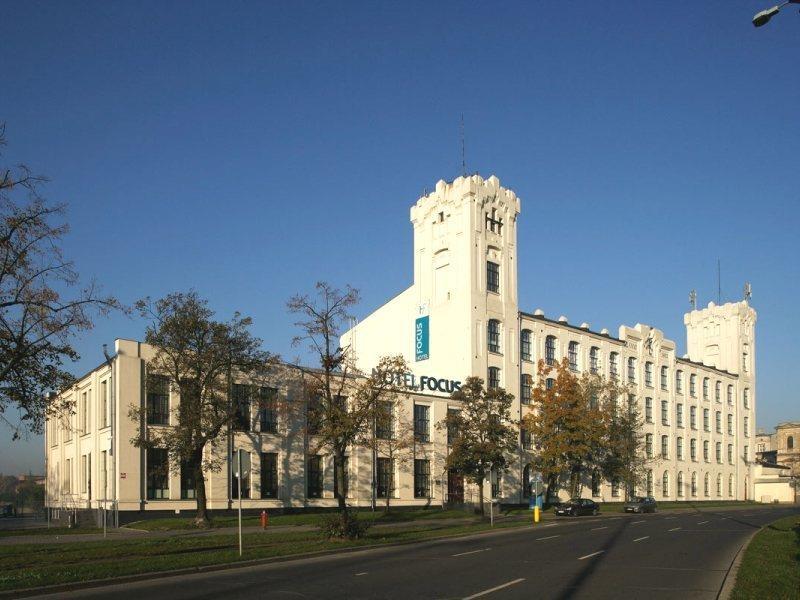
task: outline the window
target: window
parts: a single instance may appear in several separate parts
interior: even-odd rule
[[[168,377],[162,375],[148,374],[146,382],[146,402],[147,424],[156,425],[169,425],[169,381]]]
[[[794,448],[794,442],[793,435],[792,437],[791,435],[787,437],[787,450],[793,450]]]
[[[749,417],[744,415],[743,420],[743,426],[744,436],[745,438],[749,437]]]
[[[524,450],[532,450],[532,437],[530,431],[529,431],[521,427],[520,431],[521,441],[521,445]]]
[[[708,401],[709,397],[709,378],[705,377],[704,379],[703,377],[703,385],[702,389],[703,393],[703,399]]]
[[[661,435],[661,450],[662,458],[667,459],[669,458],[669,437],[666,435]]]
[[[82,464],[82,492],[87,495],[88,499],[91,500],[92,496],[92,478],[91,453],[81,456]]]
[[[545,361],[547,365],[551,366],[555,365],[556,345],[556,338],[553,336],[547,336],[545,342]]]
[[[180,472],[180,493],[181,499],[196,499],[196,484],[194,470],[191,464],[186,461],[181,461]]]
[[[487,230],[500,234],[502,230],[502,216],[498,216],[495,208],[492,208],[491,213],[485,213],[485,221]]]
[[[684,459],[683,450],[683,438],[681,437],[677,437],[676,442],[676,457],[679,461]]]
[[[525,329],[521,331],[520,341],[521,345],[520,350],[521,359],[524,361],[532,361],[532,335],[531,330]]]
[[[100,471],[100,488],[101,492],[97,496],[104,500],[107,498],[108,483],[107,470],[108,465],[107,458],[108,451],[101,451],[100,464],[99,463]]]
[[[496,469],[492,469],[489,474],[490,483],[491,489],[490,488],[491,498],[498,498],[500,491],[500,480],[499,473]]]
[[[715,456],[717,463],[722,463],[722,446],[721,442],[716,442],[715,447]]]
[[[315,435],[319,433],[322,427],[324,419],[324,409],[322,399],[317,396],[314,396],[308,399],[306,419],[307,423],[307,433],[310,435]]]
[[[696,375],[691,373],[690,378],[690,394],[692,397],[696,397]]]
[[[743,401],[744,407],[745,409],[749,409],[749,389],[745,388],[743,392]]]
[[[71,483],[71,473],[72,459],[66,459],[65,462],[64,476],[63,487],[63,492],[67,494],[72,494]]]
[[[733,385],[728,385],[727,388],[727,404],[730,406],[734,405],[733,404]]]
[[[680,394],[683,394],[683,371],[675,371],[675,391]]]
[[[611,485],[611,496],[617,498],[615,497],[619,497],[620,492],[620,488],[619,481],[617,480],[612,480]]]
[[[500,269],[499,264],[491,261],[487,261],[487,291],[495,293],[499,293],[500,289],[500,276],[499,271]]]
[[[722,429],[721,412],[716,410],[715,415],[715,431],[718,433],[722,433]]]
[[[676,407],[676,423],[677,427],[682,428],[683,428],[683,404],[677,404]]]
[[[709,409],[704,409],[703,412],[703,427],[706,432],[710,431]]]
[[[251,497],[250,488],[251,488],[250,483],[251,480],[249,472],[248,475],[241,479],[241,488],[242,498],[247,499]],[[239,479],[236,474],[232,472],[231,475],[231,499],[238,499],[239,487]],[[242,465],[251,464],[249,452],[242,451]],[[234,453],[231,460],[238,461],[238,450],[234,450]]]
[[[743,459],[745,463],[749,463],[749,446],[745,445],[743,451]]]
[[[628,360],[628,379],[630,383],[635,383],[636,379],[636,359],[631,356]]]
[[[704,496],[709,497],[710,493],[709,487],[710,479],[709,473],[705,473],[704,478]]]
[[[88,392],[84,391],[81,395],[80,405],[79,409],[80,423],[80,428],[81,434],[86,434],[89,430],[89,411]]]
[[[252,386],[241,384],[233,384],[233,398],[235,413],[232,425],[233,430],[238,431],[250,431],[251,397]]]
[[[645,444],[646,454],[647,458],[653,458],[653,434],[649,433],[645,435]]]
[[[376,439],[389,440],[394,439],[394,429],[393,406],[391,402],[387,401],[381,401],[378,406],[378,410],[376,416],[375,429]]]
[[[277,469],[278,463],[278,457],[277,453],[261,453],[261,465],[260,476],[261,498],[278,498],[278,473]]]
[[[348,457],[344,457],[342,463],[344,480],[342,485],[340,485],[339,477],[338,473],[339,461],[334,458],[334,497],[339,498],[341,493],[346,498],[348,494],[348,474],[349,462]]]
[[[98,400],[100,404],[101,415],[100,426],[105,427],[109,426],[109,405],[108,384],[108,380],[103,380],[100,385],[100,396]]]
[[[426,443],[430,441],[430,422],[429,415],[430,407],[426,405],[414,404],[414,431],[416,441]]]
[[[653,474],[652,470],[648,470],[646,474],[646,492],[649,497],[653,496]]]
[[[593,471],[591,475],[591,484],[592,496],[596,497],[600,496],[600,477],[599,472]]]
[[[662,478],[662,497],[669,497],[669,475],[668,471],[664,471]]]
[[[728,444],[727,449],[727,459],[730,464],[733,464],[733,444]]]
[[[322,498],[323,482],[322,457],[318,455],[307,458],[307,498]]]
[[[730,474],[728,480],[728,494],[731,498],[734,494],[734,478],[733,474]]]
[[[709,444],[708,440],[704,440],[703,443],[703,457],[705,462],[709,462]]]
[[[590,372],[593,374],[598,374],[600,369],[599,348],[594,346],[590,348]]]
[[[496,367],[489,367],[488,372],[488,389],[496,389],[500,387],[500,368]]]
[[[668,390],[668,367],[662,365],[661,370],[661,378],[660,385],[662,390]]]
[[[612,379],[616,380],[618,377],[618,352],[611,352],[609,356],[609,363],[610,375]]]
[[[458,437],[459,433],[458,428],[456,423],[452,422],[452,419],[449,419],[447,425],[447,442],[451,447]],[[459,414],[459,410],[448,408],[448,416],[455,417]]]
[[[649,398],[645,398],[645,420],[648,424],[653,422],[653,416],[652,411],[653,413],[652,398],[647,397]]]
[[[730,412],[727,416],[727,431],[728,435],[733,435],[733,416]]]
[[[692,438],[690,441],[690,458],[691,460],[696,462],[697,458],[697,443],[696,439]]]
[[[269,387],[259,387],[259,415],[260,431],[263,433],[278,433],[278,412],[277,401],[278,389]]]
[[[696,472],[692,472],[691,479],[691,496],[696,498],[697,494],[697,474]]]
[[[414,498],[430,498],[430,461],[425,459],[414,459]]]
[[[531,375],[527,374],[522,374],[521,377],[520,392],[521,402],[524,404],[528,404],[531,402],[532,394],[532,379]]]
[[[697,407],[691,405],[690,410],[690,426],[692,430],[697,430],[696,419]]]
[[[487,327],[487,346],[489,352],[500,353],[500,321],[493,319],[489,319]]]
[[[661,404],[661,419],[662,425],[668,425],[669,421],[668,416],[668,401],[662,399]]]
[[[717,402],[721,402],[721,383],[722,382],[718,381],[715,384],[715,401]]]
[[[551,390],[554,386],[555,380],[552,378],[547,378],[545,382],[546,391],[547,390]]]
[[[393,460],[388,458],[377,458],[377,489],[376,493],[379,498],[394,497],[394,473]]]
[[[146,451],[146,468],[147,500],[169,499],[169,476],[168,454],[166,449],[148,448]]]
[[[578,371],[578,354],[579,344],[575,341],[571,341],[568,345],[568,356],[569,368],[573,371]]]
[[[653,363],[649,362],[645,362],[645,385],[648,387],[653,387]]]
[[[749,373],[749,345],[744,343],[744,348],[742,356],[742,369],[744,373]]]
[[[677,475],[677,496],[679,497],[683,497],[684,495],[683,484],[683,475],[682,471],[679,471]]]

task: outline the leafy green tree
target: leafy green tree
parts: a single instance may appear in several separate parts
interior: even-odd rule
[[[619,396],[619,402],[615,403],[608,422],[608,430],[606,451],[599,469],[607,480],[620,482],[624,485],[626,501],[634,489],[644,483],[647,471],[653,460],[646,456],[644,439],[641,433],[644,423],[634,397],[625,390]]]
[[[137,447],[167,449],[172,468],[177,470],[182,465],[193,473],[196,492],[196,509],[195,525],[206,528],[210,523],[205,484],[205,471],[221,470],[226,453],[219,448],[225,438],[224,434],[240,419],[240,406],[231,399],[232,382],[236,380],[251,382],[267,378],[278,357],[262,350],[262,341],[250,332],[252,320],[237,313],[228,321],[217,321],[207,302],[194,291],[173,293],[155,301],[145,297],[135,305],[143,317],[150,319],[144,341],[155,349],[155,355],[147,364],[147,373],[168,377],[170,389],[178,392],[181,401],[170,410],[170,427],[140,428],[131,441]],[[136,422],[145,422],[147,410],[133,405],[128,414]]]
[[[498,472],[505,471],[509,458],[517,450],[517,434],[516,425],[511,416],[511,406],[515,397],[501,388],[485,389],[483,379],[469,376],[460,389],[452,393],[451,398],[459,403],[459,410],[448,411],[448,416],[437,424],[439,430],[449,430],[455,434],[450,453],[446,460],[446,467],[464,476],[478,486],[480,507],[480,513],[484,515],[484,482],[493,469]]]

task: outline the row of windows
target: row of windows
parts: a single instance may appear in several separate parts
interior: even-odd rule
[[[77,430],[79,435],[84,435],[90,432],[93,426],[92,417],[93,404],[92,399],[92,389],[89,388],[79,392],[76,405],[77,413]],[[110,407],[109,384],[108,380],[102,380],[99,385],[97,411],[94,416],[96,420],[95,426],[100,429],[110,426]],[[54,420],[48,423],[48,438],[53,447],[59,443],[59,432],[58,421]],[[69,422],[60,428],[63,433],[63,442],[71,442],[73,435],[73,424]]]
[[[645,423],[653,423],[653,399],[649,397],[645,397]],[[661,425],[669,425],[669,402],[666,400],[661,400]],[[684,419],[683,404],[679,403],[676,406],[676,426],[681,429],[684,425]],[[689,420],[691,429],[697,430],[697,406],[690,406]],[[703,430],[710,433],[710,409],[703,408]],[[722,419],[722,411],[715,411],[715,432],[723,434]],[[728,435],[734,435],[733,413],[727,413],[726,430]],[[750,437],[749,416],[743,416],[743,431],[744,437]]]
[[[654,458],[654,451],[653,434],[645,434],[645,451],[647,458]],[[669,436],[661,435],[661,451],[660,458],[666,459],[670,459],[669,442]],[[676,460],[684,460],[684,438],[680,436],[676,438]],[[697,439],[691,437],[690,442],[690,461],[697,461]],[[721,464],[723,461],[723,446],[721,442],[715,442],[715,456],[716,462]],[[710,443],[706,439],[703,443],[703,460],[710,463]],[[734,444],[727,444],[727,460],[729,464],[734,464]],[[749,450],[747,445],[744,449],[745,460],[747,460]]]

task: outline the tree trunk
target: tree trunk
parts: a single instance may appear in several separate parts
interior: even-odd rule
[[[337,497],[339,512],[343,523],[346,523],[349,519],[349,513],[346,501],[345,479],[344,462],[344,453],[337,451],[334,454],[334,462],[335,476],[338,484]]]
[[[207,509],[207,502],[205,482],[205,478],[202,467],[202,448],[193,452],[192,461],[192,466],[195,482],[196,505],[197,509],[194,523],[196,527],[206,528],[210,526],[210,520]]]
[[[484,503],[484,488],[485,472],[481,468],[478,473],[478,478],[479,498],[480,512],[481,516],[485,516]]]

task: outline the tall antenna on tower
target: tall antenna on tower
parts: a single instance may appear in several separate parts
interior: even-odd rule
[[[721,304],[721,262],[719,258],[718,259],[717,271],[718,287],[718,304]]]
[[[461,155],[462,161],[462,173],[465,178],[467,174],[465,158],[465,143],[464,120],[464,116],[462,111],[461,115],[460,126]]]

